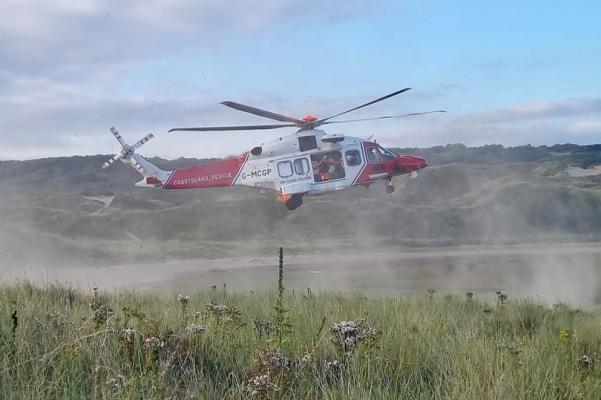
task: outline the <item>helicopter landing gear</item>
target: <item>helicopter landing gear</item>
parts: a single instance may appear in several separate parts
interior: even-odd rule
[[[386,192],[389,194],[393,193],[395,190],[395,188],[392,183],[391,179],[388,179],[386,183]]]
[[[296,209],[302,205],[303,201],[302,196],[294,195],[288,199],[285,203],[287,209],[291,211]]]

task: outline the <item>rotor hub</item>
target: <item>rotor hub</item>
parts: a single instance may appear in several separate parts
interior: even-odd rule
[[[317,121],[318,119],[318,118],[312,115],[308,114],[309,115],[305,115],[302,119],[302,121],[309,123],[313,123]]]

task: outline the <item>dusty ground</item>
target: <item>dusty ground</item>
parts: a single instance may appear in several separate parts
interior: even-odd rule
[[[418,250],[414,249],[399,251],[386,250],[338,254],[286,255],[285,276],[287,288],[297,290],[327,290],[354,291],[370,295],[416,292],[421,293],[430,288],[443,293],[462,293],[469,290],[491,294],[499,289],[513,296],[527,296],[550,302],[562,301],[581,306],[590,306],[601,302],[601,245],[594,244],[581,244],[470,247]],[[86,289],[97,286],[105,290],[154,290],[175,293],[217,285],[220,289],[224,282],[230,290],[259,290],[275,286],[277,258],[273,257],[245,257],[214,259],[176,260],[166,263],[117,265],[106,267],[46,267],[15,268],[0,265],[0,280],[29,279],[38,282],[65,282]]]

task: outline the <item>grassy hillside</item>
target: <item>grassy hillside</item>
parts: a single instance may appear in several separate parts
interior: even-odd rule
[[[393,195],[386,195],[383,185],[373,185],[369,190],[355,188],[306,200],[304,207],[290,213],[269,193],[261,193],[252,189],[222,189],[175,191],[140,189],[132,186],[139,178],[134,170],[119,163],[108,171],[98,168],[108,156],[77,157],[26,161],[0,162],[0,180],[3,190],[0,200],[0,217],[4,225],[0,235],[0,256],[3,260],[109,262],[148,259],[246,254],[249,248],[259,251],[279,245],[298,248],[385,244],[389,246],[429,246],[492,243],[513,243],[551,241],[597,241],[601,239],[601,174],[588,173],[601,161],[601,151],[595,146],[573,146],[505,148],[498,146],[465,149],[461,144],[429,149],[405,149],[401,152],[425,155],[432,164],[416,179],[401,178],[396,182],[397,190]],[[156,160],[165,169],[207,161],[183,159],[172,161]],[[576,166],[583,174],[569,175],[569,166]]]
[[[0,287],[0,398],[9,399],[97,398],[102,399],[176,398],[365,399],[371,398],[386,399],[601,399],[601,314],[597,311],[575,310],[560,304],[551,306],[500,296],[496,303],[466,296],[452,296],[431,292],[414,298],[371,298],[321,293],[257,293],[229,295],[223,288],[199,288],[197,292],[163,297],[130,293],[106,294],[93,292],[83,293],[64,287],[36,287],[26,284]]]

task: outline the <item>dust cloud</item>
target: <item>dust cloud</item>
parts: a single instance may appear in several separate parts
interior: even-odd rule
[[[549,303],[563,302],[586,308],[601,303],[601,201],[588,189],[541,175],[539,165],[511,165],[481,166],[454,164],[426,169],[417,179],[400,178],[394,195],[387,195],[382,184],[306,199],[302,208],[289,213],[268,194],[249,190],[217,190],[164,192],[131,188],[137,176],[126,168],[117,168],[109,174],[98,169],[105,157],[62,159],[19,165],[29,168],[18,185],[12,185],[0,195],[0,282],[28,279],[39,283],[62,282],[86,289],[95,286],[108,290],[145,290],[167,292],[190,290],[225,284],[233,291],[267,290],[274,287],[277,247],[285,247],[287,287],[294,290],[329,290],[391,296],[402,294],[423,295],[427,289],[462,295],[469,290],[491,297],[500,290],[512,297],[529,297]],[[20,170],[14,168],[7,174],[5,163],[0,163],[0,179]]]

